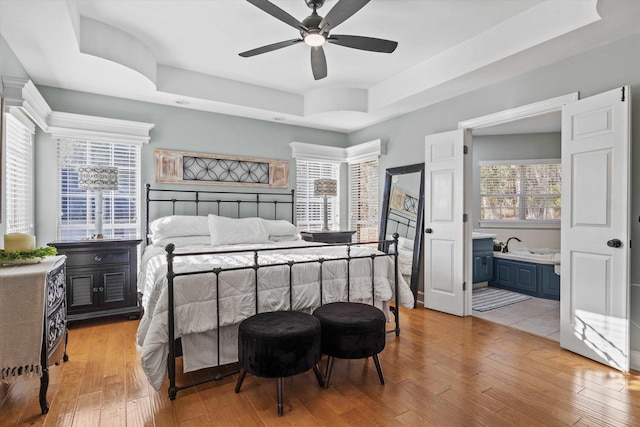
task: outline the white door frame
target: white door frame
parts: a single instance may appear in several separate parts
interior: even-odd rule
[[[568,94],[533,103],[475,118],[459,122],[458,129],[472,130],[497,125],[552,112],[561,111],[562,105],[579,100],[579,92],[574,92]],[[471,252],[472,242],[472,236],[470,230],[470,221],[465,227],[470,231],[465,234],[467,241],[465,253],[465,262],[466,268],[465,279],[466,283],[472,284],[471,270],[472,258]],[[472,207],[472,191],[471,172],[472,162],[469,161],[465,163],[466,172],[465,193],[465,206]],[[464,296],[465,300],[464,305],[464,316],[468,316],[472,314],[472,286],[467,286]],[[472,152],[471,147],[469,147],[470,156]],[[470,218],[469,212],[466,212]]]

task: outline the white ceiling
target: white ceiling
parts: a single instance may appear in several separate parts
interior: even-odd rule
[[[335,45],[325,46],[329,77],[315,82],[311,74],[309,47],[301,44],[249,58],[240,58],[238,53],[267,44],[299,37],[295,29],[242,0],[121,0],[0,0],[0,32],[36,84],[286,123],[348,133],[370,125],[516,75],[640,31],[640,0],[373,0],[338,28],[334,33],[370,36],[398,41],[398,48],[391,54],[366,52]],[[311,13],[303,0],[273,0],[276,5],[300,20]],[[317,13],[324,16],[338,0],[329,0]]]

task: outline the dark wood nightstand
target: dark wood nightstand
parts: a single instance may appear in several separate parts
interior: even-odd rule
[[[79,320],[114,315],[128,315],[132,318],[139,318],[142,310],[138,303],[137,292],[137,246],[142,241],[138,239],[100,239],[63,242],[57,241],[48,244],[57,249],[59,254],[66,255],[67,310],[69,321]]]
[[[301,234],[302,239],[306,241],[329,243],[351,243],[353,234],[355,234],[355,231],[302,231]]]

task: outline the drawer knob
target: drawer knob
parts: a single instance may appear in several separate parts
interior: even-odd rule
[[[96,262],[98,262],[102,261],[102,257],[98,255],[96,255],[94,259],[95,259]]]
[[[96,292],[98,292],[98,288],[96,287],[95,287],[91,290],[95,293]]]

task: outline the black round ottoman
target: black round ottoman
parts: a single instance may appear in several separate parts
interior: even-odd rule
[[[238,335],[238,353],[239,363],[241,368],[235,391],[238,393],[247,372],[257,376],[271,378],[278,378],[277,398],[278,402],[278,416],[283,415],[283,404],[282,399],[284,384],[284,378],[301,373],[313,368],[319,382],[322,386],[322,379],[316,366],[321,357],[320,322],[317,318],[311,315],[294,311],[278,311],[258,314],[250,317],[240,323]]]
[[[334,302],[319,307],[312,314],[321,321],[322,353],[329,356],[324,382],[324,388],[328,387],[334,358],[355,359],[373,357],[381,384],[385,382],[377,354],[385,348],[386,333],[385,328],[386,318],[382,311],[375,307],[367,304],[351,302]]]

